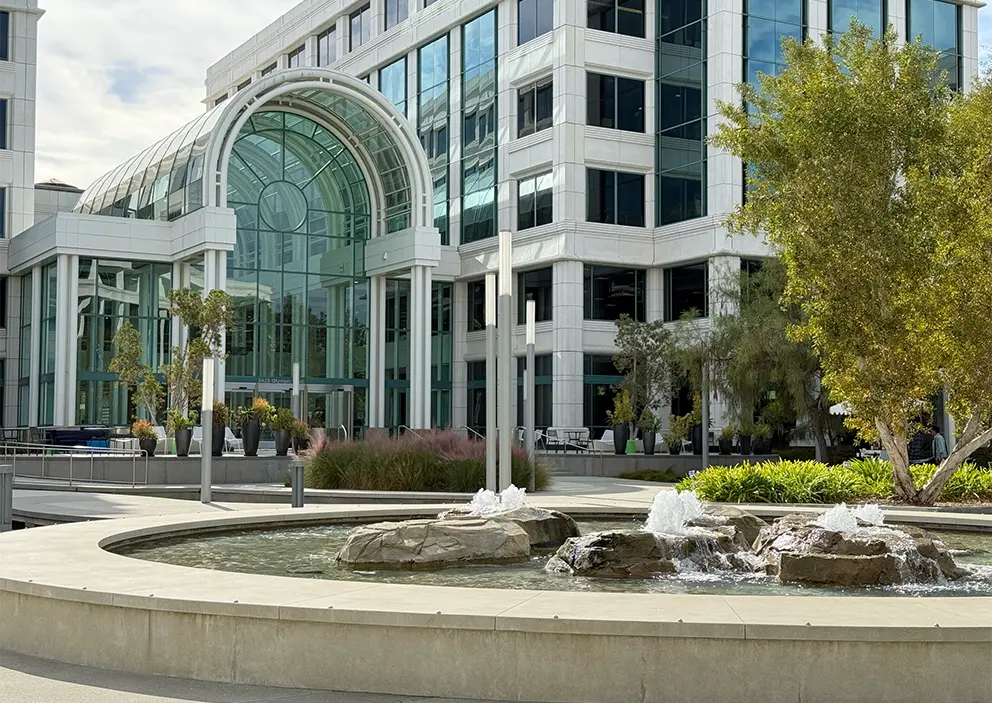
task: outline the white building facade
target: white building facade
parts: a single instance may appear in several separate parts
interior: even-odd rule
[[[673,320],[692,307],[709,314],[711,285],[720,270],[740,270],[770,253],[757,239],[729,236],[722,222],[744,195],[742,163],[705,143],[717,124],[717,102],[737,100],[735,84],[781,66],[780,38],[803,37],[847,27],[852,14],[873,28],[891,22],[902,37],[919,35],[942,51],[953,82],[965,90],[978,70],[977,5],[927,0],[406,0],[306,0],[208,70],[205,115],[92,184],[75,212],[40,223],[12,254],[12,266],[48,305],[30,306],[33,321],[24,329],[40,363],[52,349],[52,368],[16,377],[25,390],[22,425],[120,422],[128,405],[106,372],[111,332],[125,317],[141,320],[152,364],[185,332],[169,319],[163,291],[180,284],[225,289],[233,296],[236,315],[217,389],[233,404],[261,392],[286,405],[292,364],[301,363],[310,416],[357,433],[368,427],[485,426],[484,274],[496,268],[498,231],[513,231],[516,354],[524,353],[523,300],[537,300],[537,426],[604,428],[618,374],[612,364],[616,319]]]

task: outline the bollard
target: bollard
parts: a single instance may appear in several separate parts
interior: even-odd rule
[[[4,465],[0,467],[0,533],[12,530],[12,526],[13,518],[12,514],[13,490],[13,484],[14,474],[12,466]]]
[[[298,459],[292,461],[290,465],[291,473],[292,508],[300,508],[304,507],[304,469],[305,465],[303,461]]]

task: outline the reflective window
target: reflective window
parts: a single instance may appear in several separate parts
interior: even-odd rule
[[[549,128],[553,125],[553,81],[549,79],[518,90],[518,138]]]
[[[349,50],[354,50],[360,46],[371,38],[371,11],[370,4],[355,12],[350,15]]]
[[[539,355],[534,358],[535,373],[534,398],[534,414],[535,429],[544,430],[548,427],[553,426],[553,355]],[[524,427],[524,377],[527,361],[526,357],[517,357],[517,423],[519,427]]]
[[[0,278],[0,328],[6,329],[8,318],[8,277]]]
[[[10,40],[9,35],[10,31],[9,20],[9,12],[3,10],[0,14],[0,60],[5,61],[9,60],[10,54]]]
[[[276,71],[277,67],[277,63],[273,63],[266,67],[261,70],[261,76],[263,77],[268,75]]]
[[[296,68],[304,66],[307,64],[306,50],[306,46],[302,45],[288,54],[287,58],[288,68]]]
[[[431,413],[432,427],[442,428],[451,426],[451,393],[452,389],[453,329],[452,311],[453,297],[453,284],[444,282],[434,282],[432,288],[432,345],[431,356],[432,372],[431,395]]]
[[[518,45],[522,45],[537,37],[553,31],[554,0],[518,0]]]
[[[387,66],[379,71],[379,91],[388,98],[399,111],[405,116],[407,112],[406,102],[407,90],[407,69],[406,56]]]
[[[251,85],[252,81],[250,78],[240,83],[237,87],[237,91],[241,91],[245,89]]]
[[[701,0],[661,0],[657,45],[659,76],[656,82],[656,118],[657,128],[656,151],[656,225],[663,225],[699,217],[705,214],[706,174],[706,98],[705,91],[706,71],[704,42],[706,23]]]
[[[485,284],[485,278],[470,281],[467,285],[468,332],[484,331],[486,327]],[[496,296],[499,295],[497,286]]]
[[[855,19],[861,24],[871,29],[873,37],[881,37],[884,31],[885,15],[885,0],[829,0],[828,22],[830,31],[842,33],[849,29],[852,19]]]
[[[384,29],[387,30],[408,18],[408,0],[385,0],[384,15]]]
[[[424,0],[424,6],[425,8],[437,2],[437,0]]]
[[[467,424],[476,433],[484,435],[486,430],[486,361],[468,361],[467,368],[468,375],[467,386]]]
[[[645,37],[644,0],[587,0],[588,18],[588,28],[638,37]]]
[[[703,317],[708,317],[708,262],[664,269],[664,320],[668,322],[678,320],[686,313],[692,311]]]
[[[227,94],[223,94],[216,99],[214,103],[215,107],[221,104],[228,99],[228,95]]]
[[[0,149],[8,149],[8,107],[9,103],[8,99],[0,99]]]
[[[646,271],[638,269],[628,269],[596,265],[584,265],[584,318],[588,320],[602,320],[615,321],[625,314],[633,319],[641,321],[645,319]]]
[[[0,239],[6,238],[8,226],[7,225],[8,218],[7,193],[7,188],[3,186],[0,190]]]
[[[434,183],[434,225],[440,230],[442,244],[449,245],[449,205],[448,200],[449,154],[448,134],[449,122],[449,92],[448,88],[449,70],[448,36],[444,36],[419,49],[418,56],[418,133],[428,159]]]
[[[462,198],[461,243],[468,243],[496,235],[496,181],[497,129],[496,24],[496,11],[492,10],[463,26],[462,106],[463,114],[462,145]]]
[[[518,181],[518,231],[553,222],[553,174],[549,172]]]
[[[332,27],[317,36],[317,65],[323,67],[328,66],[337,59],[337,40],[336,27]]]
[[[627,78],[587,73],[587,124],[597,126],[628,131],[644,132],[644,82]]]
[[[783,41],[790,38],[800,42],[804,40],[806,28],[806,9],[804,0],[745,0],[745,80],[757,84],[757,74],[775,75],[786,66],[782,50]]]
[[[585,354],[584,358],[583,391],[583,421],[595,438],[601,438],[605,429],[613,430],[612,426],[607,424],[608,413],[613,411],[615,390],[625,378],[615,367],[612,355],[595,355]]]
[[[587,221],[594,222],[644,227],[644,176],[640,174],[587,169]]]
[[[962,9],[958,5],[938,0],[910,0],[908,4],[908,33],[911,38],[922,36],[922,42],[939,53],[939,69],[947,72],[949,86],[954,90],[960,90],[962,85],[961,75],[962,71],[960,15]]]
[[[535,300],[535,317],[537,322],[549,321],[553,319],[553,267],[548,267],[518,274],[518,324],[526,324],[526,301]]]

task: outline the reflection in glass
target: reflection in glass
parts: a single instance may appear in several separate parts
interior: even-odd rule
[[[949,86],[954,90],[961,90],[962,54],[961,47],[960,6],[939,0],[910,0],[908,10],[908,34],[912,39],[920,35],[923,44],[928,45],[940,54],[939,61],[940,70],[947,72]]]
[[[674,321],[679,319],[685,314],[692,311],[703,317],[708,317],[708,262],[665,269],[664,274],[664,321]]]
[[[442,244],[446,245],[450,242],[448,189],[449,167],[448,141],[449,102],[448,81],[448,36],[443,36],[418,50],[418,81],[419,89],[417,115],[419,136],[427,156],[434,183],[434,224],[440,232]]]
[[[646,272],[639,269],[626,269],[614,267],[586,264],[584,268],[584,318],[590,320],[603,320],[614,321],[625,315],[640,321],[645,320]]]
[[[553,29],[553,20],[554,0],[518,0],[518,45],[522,45],[538,37],[548,33]]]
[[[401,113],[406,117],[407,73],[406,58],[405,56],[379,71],[379,91],[384,94]]]
[[[462,146],[462,196],[461,243],[468,243],[496,235],[496,186],[497,117],[496,46],[496,10],[492,10],[463,26],[463,56],[462,96],[463,123]]]
[[[534,300],[536,305],[535,316],[537,322],[548,321],[552,319],[553,309],[553,268],[549,267],[520,273],[518,277],[518,286],[520,293],[518,297],[518,323],[523,325],[526,321],[526,300]]]
[[[553,219],[553,177],[550,172],[518,181],[518,231],[550,223]]]

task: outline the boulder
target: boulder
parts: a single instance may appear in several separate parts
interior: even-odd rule
[[[577,524],[570,516],[557,511],[526,506],[510,510],[486,514],[485,519],[498,522],[510,522],[516,524],[525,530],[529,536],[531,548],[547,549],[560,547],[567,539],[580,536],[580,531]],[[458,520],[473,519],[472,516],[451,512],[445,516],[445,520]]]
[[[507,563],[526,559],[530,554],[530,540],[526,531],[514,522],[489,520],[484,518],[466,518],[457,520],[428,519],[378,523],[359,527],[352,531],[337,558],[340,563],[353,568],[412,568],[474,563]]]
[[[745,548],[750,549],[762,529],[769,526],[764,520],[744,510],[734,506],[715,504],[706,504],[704,509],[706,514],[688,521],[686,525],[708,528],[730,525],[736,529]]]
[[[959,579],[969,572],[956,564],[946,547],[938,538],[920,529],[888,526],[861,525],[855,532],[840,532],[823,528],[814,523],[818,516],[791,514],[762,529],[754,543],[754,552],[765,560],[767,572],[786,582],[847,586],[891,585],[909,583],[934,583],[944,579]]]

